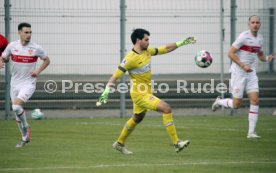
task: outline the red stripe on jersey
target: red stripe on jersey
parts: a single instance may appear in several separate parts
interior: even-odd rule
[[[251,111],[248,113],[253,114],[259,114],[257,112],[253,112]]]
[[[16,55],[12,55],[12,58],[11,56],[12,61],[22,63],[32,63],[37,62],[38,57],[36,56],[28,56]]]
[[[249,46],[245,45],[241,47],[240,46],[240,50],[241,50],[253,53],[258,53],[260,51],[261,47],[255,46]]]

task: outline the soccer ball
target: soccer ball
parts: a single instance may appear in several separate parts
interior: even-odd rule
[[[40,109],[34,109],[31,114],[32,119],[36,120],[40,120],[43,119],[44,115],[43,111],[42,113]]]
[[[195,59],[195,61],[196,65],[202,68],[206,68],[210,66],[212,63],[213,58],[212,57],[210,53],[207,51],[204,50],[200,51],[196,54]]]

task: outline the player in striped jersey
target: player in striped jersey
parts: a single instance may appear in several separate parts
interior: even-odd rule
[[[20,148],[30,141],[30,126],[27,121],[24,109],[23,108],[23,104],[27,102],[34,92],[36,87],[36,83],[38,75],[49,65],[50,61],[48,57],[42,47],[35,43],[31,42],[31,33],[32,35],[31,25],[28,23],[20,23],[18,26],[18,31],[20,39],[9,44],[4,51],[0,59],[0,68],[4,67],[5,63],[11,59],[12,64],[11,69],[11,85],[10,94],[12,102],[12,108],[16,115],[16,120],[23,139],[15,146],[18,148]],[[39,57],[43,61],[42,65],[36,68],[36,63]]]
[[[231,73],[231,88],[233,99],[228,98],[224,99],[217,98],[212,106],[212,110],[215,111],[221,106],[228,108],[232,108],[237,109],[241,106],[244,91],[246,91],[250,102],[250,108],[248,117],[249,125],[248,131],[247,138],[261,138],[257,134],[255,130],[258,118],[259,106],[259,93],[258,78],[256,74],[256,68],[257,58],[263,61],[271,62],[274,58],[273,54],[266,56],[262,50],[263,40],[263,36],[258,33],[261,25],[260,18],[255,15],[249,17],[248,24],[249,30],[242,32],[234,42],[228,53],[228,55],[233,62],[230,69]]]

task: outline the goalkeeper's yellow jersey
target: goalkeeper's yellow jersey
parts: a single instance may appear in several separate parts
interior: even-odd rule
[[[151,57],[156,55],[161,54],[167,53],[167,50],[165,46],[164,47],[156,48],[149,48],[141,53],[142,54],[139,54],[133,50],[129,52],[121,63],[118,68],[114,73],[113,76],[117,79],[121,77],[127,70],[128,72],[130,77],[131,83],[131,88],[130,93],[152,93],[151,84]]]

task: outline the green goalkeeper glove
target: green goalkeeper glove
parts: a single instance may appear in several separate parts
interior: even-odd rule
[[[109,87],[106,87],[104,91],[99,98],[96,104],[96,106],[101,106],[103,102],[105,104],[106,104],[108,99],[108,96],[111,90]]]
[[[184,40],[183,40],[176,42],[176,46],[179,47],[190,44],[192,44],[196,43],[196,39],[193,37],[189,37],[187,38]]]

